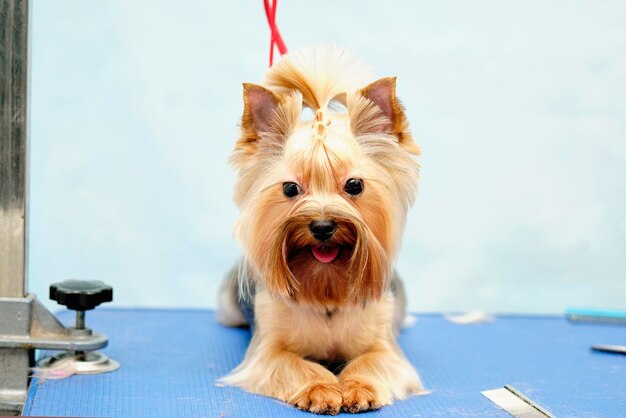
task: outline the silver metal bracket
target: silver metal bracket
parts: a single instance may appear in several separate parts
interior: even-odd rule
[[[107,336],[92,332],[89,328],[79,329],[63,326],[54,315],[49,312],[32,293],[23,298],[0,298],[0,368],[3,372],[0,376],[0,411],[14,412],[19,413],[23,407],[26,397],[29,378],[29,369],[34,363],[34,349],[42,349],[61,350],[73,352],[81,352],[97,350],[106,346],[108,342]]]
[[[51,357],[44,358],[38,362],[38,370],[40,376],[46,376],[48,370],[53,371],[62,371],[61,375],[66,376],[74,374],[98,374],[105,373],[117,370],[121,366],[118,362],[97,351],[91,352],[63,352]]]

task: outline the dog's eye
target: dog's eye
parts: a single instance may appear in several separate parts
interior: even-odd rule
[[[344,191],[349,194],[355,196],[361,194],[363,190],[363,181],[360,179],[350,178],[346,183],[344,187]]]
[[[283,192],[286,197],[290,198],[294,197],[299,194],[301,190],[299,186],[296,183],[292,182],[286,182],[284,183],[283,184]]]

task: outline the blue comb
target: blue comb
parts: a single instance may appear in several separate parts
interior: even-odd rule
[[[567,308],[565,314],[567,319],[573,322],[591,322],[611,324],[619,324],[626,325],[626,311],[620,310],[603,309],[581,308]]]

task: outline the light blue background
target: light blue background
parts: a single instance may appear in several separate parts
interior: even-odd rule
[[[566,305],[626,307],[626,3],[618,1],[401,1],[281,1],[277,18],[287,45],[292,49],[319,42],[334,42],[350,49],[374,66],[380,76],[398,75],[398,94],[405,103],[416,139],[423,146],[421,191],[408,223],[398,267],[408,286],[412,310],[429,311],[483,309],[502,312],[561,312]],[[237,124],[242,108],[241,81],[259,82],[267,67],[268,33],[261,1],[140,1],[34,0],[32,22],[30,289],[46,298],[48,284],[68,277],[101,279],[115,286],[116,305],[214,307],[220,280],[239,254],[231,232],[237,211],[231,201],[234,176],[226,161],[237,135]]]

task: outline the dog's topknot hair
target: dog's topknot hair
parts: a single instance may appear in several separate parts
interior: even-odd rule
[[[329,106],[332,100],[336,100],[345,105],[345,93],[356,90],[371,81],[371,68],[361,60],[355,57],[344,49],[331,45],[305,48],[286,55],[267,72],[265,85],[279,92],[285,92],[291,90],[296,90],[302,92],[303,104],[315,111],[320,110],[325,111]]]

